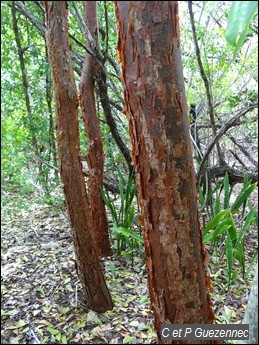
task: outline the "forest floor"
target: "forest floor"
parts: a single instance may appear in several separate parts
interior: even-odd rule
[[[135,258],[133,266],[127,258],[119,257],[116,253],[111,257],[102,261],[108,286],[114,302],[114,309],[103,314],[95,313],[85,306],[75,267],[75,261],[69,223],[64,209],[51,205],[38,204],[33,202],[33,196],[23,198],[21,207],[17,207],[18,192],[10,192],[4,191],[2,195],[2,200],[7,200],[2,206],[2,272],[1,289],[2,293],[1,314],[1,344],[50,344],[54,343],[71,344],[149,344],[156,343],[156,336],[152,326],[153,319],[149,307],[146,272],[143,252]],[[226,263],[212,258],[209,267],[214,291],[212,295],[217,322],[222,323],[241,323],[243,318],[249,291],[253,277],[251,272],[245,281],[240,276],[232,287],[226,291]],[[252,257],[257,245],[257,231],[251,228],[247,233],[246,244],[248,257]]]

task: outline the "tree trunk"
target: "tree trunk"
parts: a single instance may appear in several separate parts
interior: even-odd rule
[[[246,340],[238,341],[238,344],[258,344],[258,262],[255,268],[255,274],[251,291],[249,297],[248,304],[246,309],[245,316],[243,322],[243,324],[248,324],[249,326],[249,340]]]
[[[57,125],[57,130],[58,152],[60,164],[62,181],[73,233],[73,238],[79,275],[88,306],[92,309],[99,312],[103,312],[113,307],[110,295],[106,285],[99,260],[94,247],[90,231],[92,225],[91,222],[89,207],[87,198],[80,157],[80,146],[78,124],[78,99],[71,61],[68,34],[67,5],[65,1],[46,1],[47,39],[50,63],[52,68],[52,74],[54,82]]]
[[[87,158],[89,174],[89,192],[90,206],[93,226],[92,233],[94,241],[97,251],[100,256],[108,256],[112,254],[111,247],[109,241],[109,231],[108,224],[104,202],[102,198],[101,191],[103,187],[103,178],[104,160],[103,143],[96,109],[94,92],[95,80],[98,75],[98,63],[93,57],[86,53],[83,69],[80,81],[80,101],[85,128],[88,139],[88,149]],[[92,43],[88,40],[86,43],[86,47],[92,50],[96,49],[98,42],[97,34],[98,32],[96,6],[96,1],[83,1],[84,10],[85,24],[93,39]]]
[[[146,258],[151,302],[155,318],[155,326],[160,343],[160,324],[208,324],[213,322],[214,317],[208,292],[209,280],[205,273],[206,252],[203,246],[199,219],[196,186],[188,119],[188,111],[185,93],[179,36],[178,11],[178,1],[116,1],[116,14],[118,22],[119,36],[118,48],[122,67],[122,75],[126,108],[129,121],[133,160],[136,167],[139,195],[143,218]],[[176,341],[173,343],[194,343],[183,341]],[[202,343],[218,343],[206,340]]]

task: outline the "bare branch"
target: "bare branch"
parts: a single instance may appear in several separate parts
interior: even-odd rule
[[[230,152],[241,165],[247,170],[248,170],[246,165],[242,160],[233,150],[229,150]]]
[[[229,128],[233,127],[240,118],[250,111],[258,107],[258,103],[254,103],[256,104],[252,104],[246,108],[239,111],[237,115],[224,124],[223,124],[221,128],[214,138],[213,140],[207,148],[202,160],[198,174],[198,180],[199,180],[205,168],[205,165],[209,155],[214,147],[217,142],[218,144],[219,139],[227,132]]]
[[[212,97],[212,93],[211,93],[209,81],[207,77],[202,63],[200,50],[197,38],[195,25],[194,22],[194,16],[192,8],[192,1],[188,1],[188,5],[190,16],[191,24],[193,35],[195,47],[196,54],[199,67],[201,76],[203,80],[205,86],[208,104],[210,119],[214,136],[216,136],[217,133],[216,128],[214,111]],[[219,161],[222,166],[224,162],[224,161],[222,153],[220,147],[218,143],[216,143]]]
[[[231,136],[230,138],[232,141],[240,150],[241,151],[245,154],[246,158],[256,167],[258,167],[258,163],[254,160],[246,149],[236,141],[234,137]]]
[[[232,168],[228,166],[220,167],[216,166],[216,167],[209,168],[207,171],[209,179],[211,180],[213,178],[224,177],[227,172],[229,176],[229,178],[230,184],[241,183],[244,181],[245,173],[242,171],[235,169]],[[252,183],[254,183],[258,181],[258,173],[251,172],[247,172],[248,176]]]
[[[41,36],[45,37],[45,33],[46,29],[45,25],[35,16],[28,10],[22,1],[15,1],[15,4],[18,10],[29,19],[32,23],[38,30]]]

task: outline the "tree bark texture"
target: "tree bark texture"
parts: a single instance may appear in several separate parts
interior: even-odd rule
[[[68,34],[67,5],[65,1],[45,1],[46,10],[47,32],[47,37],[49,56],[54,84],[56,109],[58,153],[59,157],[62,181],[71,224],[79,277],[81,281],[87,304],[92,309],[98,312],[103,312],[113,307],[110,295],[106,285],[104,277],[98,257],[94,247],[91,235],[91,227],[92,227],[88,202],[82,170],[80,155],[80,148],[78,122],[78,99],[71,61]]]
[[[160,343],[160,324],[208,324],[213,322],[214,317],[208,292],[209,280],[205,272],[206,253],[203,245],[199,219],[196,186],[188,119],[188,111],[185,93],[179,36],[178,11],[178,1],[115,1],[119,35],[118,47],[122,69],[125,103],[130,128],[133,162],[136,167],[139,196],[143,217],[146,258],[151,303],[155,318],[155,326]],[[185,341],[174,341],[174,343],[189,343]],[[204,341],[203,343],[216,343],[216,341]]]
[[[102,137],[97,114],[96,109],[94,91],[95,93],[95,80],[98,75],[98,63],[93,57],[86,53],[83,69],[80,81],[80,103],[82,110],[82,115],[88,140],[88,148],[87,159],[89,174],[89,197],[91,214],[93,227],[92,230],[92,235],[98,255],[102,256],[102,257],[111,255],[112,252],[109,240],[109,231],[108,224],[104,202],[102,198],[101,191],[103,187],[104,154]],[[95,50],[98,43],[97,35],[98,31],[96,7],[96,1],[83,1],[84,11],[85,23],[93,39],[92,45],[88,40],[86,43],[86,47],[91,50]]]
[[[242,323],[244,324],[248,324],[249,326],[249,339],[247,340],[241,340],[236,343],[241,344],[258,344],[258,262],[255,268],[255,274],[253,282],[248,301],[248,304],[245,313],[244,319]]]

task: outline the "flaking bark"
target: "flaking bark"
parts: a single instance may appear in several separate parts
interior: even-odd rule
[[[109,233],[108,224],[105,207],[101,194],[101,190],[103,187],[103,177],[104,161],[103,142],[96,109],[94,92],[95,80],[98,76],[99,70],[97,62],[93,57],[86,53],[83,69],[80,81],[80,103],[82,110],[82,115],[88,140],[88,147],[87,158],[89,173],[88,177],[89,181],[89,197],[92,221],[93,226],[92,233],[97,252],[102,257],[111,255],[112,253],[111,247],[109,241]],[[98,32],[96,6],[96,1],[83,1],[84,11],[85,23],[93,39],[92,45],[89,41],[86,41],[86,47],[91,50],[96,49],[98,44],[97,33]]]
[[[104,277],[98,257],[94,247],[90,231],[92,225],[90,219],[90,214],[88,202],[82,170],[80,155],[80,148],[78,124],[78,99],[69,50],[68,31],[67,10],[65,1],[45,1],[46,10],[47,32],[47,39],[49,56],[54,84],[56,109],[58,153],[60,162],[61,176],[66,201],[71,224],[79,277],[81,281],[87,304],[92,309],[98,312],[103,312],[113,307],[110,295],[106,285]]]
[[[137,173],[137,179],[140,203],[142,208],[146,257],[151,303],[155,318],[155,327],[160,341],[160,325],[165,323],[176,324],[208,324],[213,322],[214,318],[208,293],[209,279],[205,273],[206,252],[203,246],[199,219],[196,186],[188,119],[188,112],[184,84],[179,36],[178,11],[178,3],[174,1],[115,1],[119,35],[118,47],[122,68],[122,79],[124,87],[125,104],[129,121],[133,160]],[[218,343],[215,341],[200,341],[199,343]],[[174,341],[174,343],[188,343],[188,341]]]

